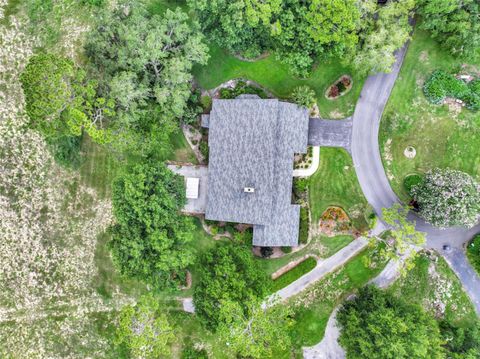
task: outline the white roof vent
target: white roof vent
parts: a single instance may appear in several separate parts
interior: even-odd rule
[[[255,191],[256,190],[252,187],[245,187],[244,190],[245,193],[254,193]]]

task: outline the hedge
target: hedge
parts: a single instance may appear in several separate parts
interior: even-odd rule
[[[313,269],[317,265],[317,261],[313,258],[309,257],[290,270],[283,274],[279,277],[273,281],[272,291],[275,292],[285,287]]]

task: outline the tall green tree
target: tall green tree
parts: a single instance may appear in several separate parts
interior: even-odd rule
[[[361,289],[354,299],[346,302],[337,314],[337,319],[341,327],[340,343],[346,350],[348,358],[363,359],[437,359],[444,358],[444,351],[442,347],[442,340],[437,322],[419,306],[409,304],[387,292],[382,291],[372,286],[368,286]]]
[[[148,161],[131,167],[113,183],[113,211],[116,222],[111,229],[112,238],[109,244],[114,261],[122,274],[140,279],[158,288],[170,287],[184,282],[186,267],[194,261],[193,250],[189,243],[192,239],[193,227],[191,219],[179,213],[186,201],[183,178],[170,171],[164,164]]]
[[[188,3],[196,13],[202,27],[202,31],[206,34],[219,45],[234,53],[238,53],[245,57],[252,58],[257,56],[267,49],[269,42],[269,37],[270,33],[278,30],[272,20],[273,16],[280,11],[281,0],[189,0]]]
[[[404,255],[413,246],[419,247],[424,245],[426,241],[426,236],[424,232],[416,231],[415,227],[416,223],[408,219],[409,207],[396,203],[390,208],[382,208],[382,217],[385,222],[390,228],[381,239],[384,244],[380,251],[380,255],[387,260],[391,259],[396,260],[400,256]],[[405,268],[409,269],[413,266],[416,256],[416,252],[412,251],[405,263]],[[377,242],[378,238],[372,238],[372,245]]]
[[[87,78],[85,71],[75,66],[71,60],[54,54],[41,54],[32,56],[20,78],[26,99],[26,111],[31,121],[31,125],[48,137],[75,136],[80,136],[83,131],[87,132],[94,141],[102,143],[110,141],[110,134],[107,122],[114,114],[114,102],[110,99],[97,96],[97,82]]]
[[[289,317],[293,314],[290,307],[280,304],[267,308],[263,308],[260,302],[252,302],[248,304],[249,308],[247,316],[239,303],[226,301],[222,301],[220,309],[222,321],[219,327],[218,332],[223,342],[228,343],[227,349],[235,355],[247,358],[275,358],[275,354],[287,350],[291,345],[289,333],[289,327],[293,325],[293,320]]]
[[[98,23],[87,39],[86,52],[98,73],[103,91],[110,94],[117,104],[117,114],[115,122],[115,129],[123,144],[130,145],[129,149],[143,148],[160,136],[160,143],[178,127],[178,123],[185,110],[187,101],[191,93],[192,67],[195,63],[205,64],[208,58],[207,49],[197,23],[189,20],[189,16],[178,8],[174,11],[168,10],[162,16],[150,14],[142,3],[127,1],[122,1],[112,10],[104,11],[99,17]]]
[[[420,215],[428,222],[441,228],[459,225],[469,227],[473,226],[478,222],[480,215],[480,184],[475,181],[469,174],[459,171],[450,169],[439,169],[438,168],[430,171],[426,174],[422,182],[412,187],[410,192],[418,207]]]
[[[355,0],[312,0],[306,18],[309,25],[308,32],[316,44],[324,48],[324,52],[329,52],[330,55],[342,55],[354,48],[358,40],[356,29],[356,25],[360,17],[360,13]]]
[[[381,5],[365,6],[359,23],[358,30],[359,42],[351,60],[357,71],[364,74],[382,72],[389,72],[395,62],[394,52],[403,46],[410,37],[410,33],[412,29],[409,23],[409,18],[412,14],[415,4],[415,0],[407,0],[403,1],[390,1],[385,5]]]
[[[417,0],[417,4],[418,12],[422,17],[421,27],[431,32],[432,36],[437,39],[442,46],[447,49],[454,55],[471,59],[480,56],[480,3],[476,0]]]
[[[212,249],[205,253],[202,259],[197,284],[195,288],[193,298],[197,315],[201,317],[207,328],[215,330],[222,321],[221,308],[224,302],[238,304],[245,314],[249,315],[250,303],[256,303],[266,296],[269,282],[267,276],[254,259],[250,248],[243,244],[228,242],[230,243],[219,243]]]
[[[150,295],[140,297],[140,301],[135,306],[129,305],[123,307],[119,315],[118,323],[114,343],[118,346],[124,347],[129,354],[131,358],[146,359],[153,359],[169,356],[171,352],[170,347],[175,338],[174,329],[170,324],[166,315],[162,310],[157,299]]]

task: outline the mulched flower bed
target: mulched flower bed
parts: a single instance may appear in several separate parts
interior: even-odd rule
[[[333,100],[344,95],[349,92],[352,87],[353,82],[350,76],[346,75],[343,75],[328,88],[324,96],[328,99]]]

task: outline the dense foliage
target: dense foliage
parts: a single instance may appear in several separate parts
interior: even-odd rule
[[[336,315],[341,328],[340,344],[346,349],[348,358],[382,359],[389,358],[401,359],[428,358],[443,358],[442,340],[437,322],[418,306],[409,304],[395,297],[372,286],[368,286],[361,289],[355,299],[346,302]]]
[[[475,359],[480,357],[480,322],[477,318],[473,323],[460,326],[445,320],[440,321],[440,328],[444,341],[444,346],[446,350],[448,359]]]
[[[87,132],[94,141],[102,143],[110,141],[110,132],[106,130],[106,118],[114,115],[113,109],[114,105],[113,101],[96,95],[97,82],[91,80],[87,80],[85,71],[75,66],[72,61],[66,58],[52,54],[39,54],[31,57],[20,79],[26,100],[26,110],[31,122],[31,126],[43,133],[47,137],[80,136],[83,130]]]
[[[421,26],[430,31],[433,37],[437,39],[440,44],[451,52],[452,54],[467,58],[474,58],[479,55],[480,43],[480,3],[476,0],[417,0],[418,13],[422,16]]]
[[[197,314],[201,317],[205,325],[211,330],[215,330],[222,321],[220,310],[223,302],[232,302],[238,304],[247,316],[249,312],[249,303],[263,299],[267,293],[268,287],[268,277],[254,259],[250,248],[242,244],[230,242],[226,243],[219,243],[212,249],[205,253],[201,261],[201,268],[198,279],[198,283],[195,288],[193,298]]]
[[[289,335],[289,327],[293,325],[292,314],[290,307],[280,304],[269,308],[262,308],[261,303],[257,301],[253,301],[247,304],[249,308],[247,316],[241,304],[237,302],[223,301],[220,309],[222,321],[218,329],[221,339],[224,343],[228,343],[226,347],[231,352],[238,357],[256,359],[271,358],[275,358],[274,353],[284,351],[290,347],[291,343]]]
[[[467,256],[470,262],[479,274],[480,272],[480,234],[477,234],[468,245],[467,248]]]
[[[248,58],[253,58],[258,56],[267,49],[270,32],[274,32],[276,27],[273,23],[273,15],[278,13],[280,9],[281,0],[207,0],[188,0],[189,5],[195,10],[200,22],[202,26],[202,31],[221,46],[234,53],[239,53]]]
[[[183,179],[169,170],[162,163],[146,162],[130,167],[126,173],[115,180],[113,186],[113,212],[117,223],[112,228],[112,239],[109,245],[111,249],[113,258],[121,273],[133,277],[140,279],[159,288],[177,284],[185,279],[185,269],[193,260],[193,250],[188,244],[192,239],[192,223],[190,219],[179,212],[186,202]]]
[[[388,1],[386,5],[378,7],[372,6],[372,2],[367,1],[363,3],[362,19],[360,23],[359,40],[356,52],[352,61],[357,71],[364,74],[382,72],[389,72],[395,61],[394,51],[402,47],[410,37],[411,28],[408,18],[412,16],[415,0],[405,0],[403,1]]]
[[[355,67],[364,73],[389,70],[394,61],[393,52],[402,46],[409,37],[410,27],[407,20],[412,13],[414,1],[391,1],[382,7],[373,0],[362,1],[356,0],[315,0],[311,1],[291,0],[246,1],[242,0],[229,1],[221,0],[210,1],[200,0],[190,0],[190,5],[195,11],[203,29],[209,38],[230,51],[246,57],[255,57],[266,51],[273,51],[280,60],[288,65],[292,73],[302,77],[308,74],[316,60],[334,57],[342,59],[347,63],[353,61]]]
[[[417,205],[421,216],[428,222],[439,227],[446,227],[460,225],[469,227],[474,225],[478,220],[480,213],[480,186],[471,176],[464,172],[448,169],[433,169],[426,174],[422,182],[414,186],[411,190],[411,194]]]
[[[423,88],[425,96],[431,103],[438,104],[442,103],[446,97],[450,97],[463,100],[468,108],[475,111],[480,109],[480,80],[474,80],[467,84],[464,80],[458,79],[453,75],[441,70],[437,70],[426,81]]]
[[[316,95],[313,89],[308,86],[304,85],[305,86],[299,86],[294,89],[291,96],[294,103],[295,103],[300,106],[305,107],[308,109],[312,107],[315,103],[316,101]]]
[[[116,134],[120,137],[118,143],[124,145],[133,150],[141,148],[148,152],[152,152],[148,145],[164,147],[168,137],[177,126],[179,120],[184,114],[191,91],[191,69],[194,63],[204,64],[207,59],[207,48],[202,42],[203,37],[196,23],[189,21],[188,15],[179,10],[173,11],[167,10],[163,16],[151,15],[141,3],[137,3],[133,6],[124,1],[113,10],[103,12],[99,18],[98,25],[88,38],[86,46],[86,51],[100,79],[102,90],[114,99],[117,105],[117,115],[115,121]]]
[[[151,296],[143,296],[135,306],[128,305],[123,307],[119,315],[118,323],[116,333],[115,344],[121,348],[125,348],[131,358],[153,359],[170,354],[170,345],[173,341],[175,337],[173,329],[169,323],[166,315],[161,310],[158,300]]]

